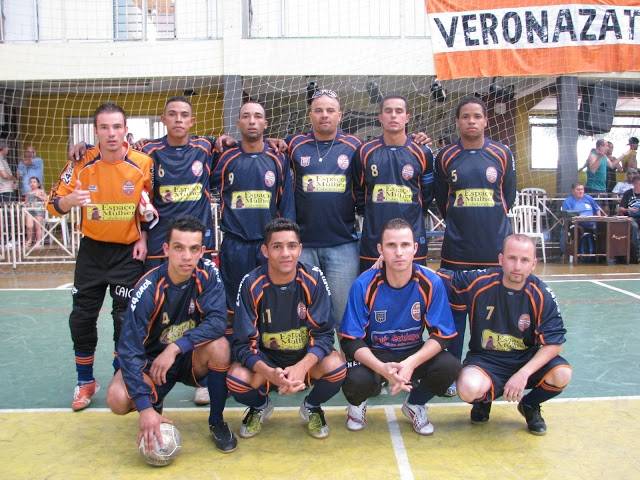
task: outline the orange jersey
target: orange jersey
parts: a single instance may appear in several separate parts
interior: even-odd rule
[[[68,162],[60,177],[57,185],[52,189],[47,206],[49,213],[58,216],[68,213],[60,210],[59,200],[74,191],[79,179],[82,189],[89,190],[92,202],[82,208],[82,234],[98,241],[125,244],[133,243],[140,238],[140,221],[138,215],[138,208],[143,190],[153,194],[153,162],[151,157],[139,152],[129,149],[123,159],[114,163],[101,160],[100,151],[96,146],[87,150],[83,159],[78,162]]]

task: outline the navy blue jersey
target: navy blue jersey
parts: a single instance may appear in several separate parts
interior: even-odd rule
[[[191,351],[196,347],[224,336],[226,324],[226,304],[224,288],[217,269],[210,260],[201,260],[190,279],[178,285],[172,283],[168,274],[168,262],[150,271],[139,280],[131,295],[131,299],[126,312],[118,345],[118,354],[124,379],[129,395],[134,401],[139,411],[151,405],[152,388],[143,381],[143,374],[153,361],[169,344],[174,343],[178,346],[183,354]]]
[[[419,246],[415,257],[417,261],[425,260],[427,253],[427,242],[423,216],[427,211],[432,200],[433,172],[433,157],[429,147],[420,145],[408,138],[404,146],[389,146],[384,144],[383,137],[379,137],[361,146],[354,158],[354,165],[362,195],[364,219],[360,250],[360,257],[366,260],[374,260],[378,258],[377,246],[382,228],[387,221],[396,217],[403,218],[413,226],[414,234]]]
[[[375,349],[398,351],[414,349],[424,343],[423,335],[425,328],[431,337],[443,345],[450,339],[457,335],[455,328],[446,290],[440,278],[432,270],[414,263],[412,279],[403,288],[393,288],[387,282],[384,269],[370,269],[361,274],[351,287],[347,305],[338,334],[344,339],[355,340],[358,345],[352,352],[363,346]]]
[[[498,355],[519,356],[523,351],[548,344],[555,345],[564,343],[566,333],[555,296],[549,287],[534,275],[529,275],[522,290],[511,290],[503,285],[503,268],[492,268],[484,270],[459,271],[439,270],[439,274],[443,277],[449,288],[449,296],[453,310],[468,311],[470,326],[469,352],[491,352]]]
[[[203,243],[207,250],[213,250],[215,239],[209,188],[213,154],[213,139],[195,136],[191,136],[187,144],[179,147],[170,146],[166,137],[148,142],[143,148],[143,152],[151,156],[154,161],[155,175],[153,203],[159,214],[159,222],[148,233],[148,257],[165,257],[161,245],[166,241],[167,227],[173,218],[186,215],[192,215],[201,221],[206,228]]]
[[[357,240],[355,214],[355,197],[353,165],[352,159],[361,141],[355,137],[338,132],[334,141],[316,141],[312,132],[304,134],[296,135],[287,140],[294,175],[295,193],[296,219],[301,228],[301,240],[304,246],[313,248],[330,247]]]
[[[446,227],[441,255],[443,268],[460,269],[497,265],[498,255],[501,251],[504,238],[511,233],[511,226],[507,214],[515,199],[516,191],[515,163],[511,151],[504,145],[486,138],[483,148],[475,150],[465,150],[460,143],[449,145],[441,150],[436,158],[435,177],[435,193],[438,206],[446,222]]]
[[[330,292],[324,276],[319,268],[298,263],[296,278],[291,283],[284,285],[274,285],[269,278],[266,265],[258,267],[244,277],[239,289],[234,315],[232,349],[234,359],[251,369],[258,360],[268,362],[262,353],[274,354],[280,358],[296,360],[307,353],[313,353],[321,360],[333,350],[334,336],[334,326],[330,313]]]
[[[289,162],[286,156],[275,152],[265,144],[262,153],[245,153],[240,145],[224,150],[217,160],[211,185],[218,188],[221,198],[221,229],[246,241],[262,240],[265,225],[275,217],[289,218],[295,222],[295,212],[292,181]]]

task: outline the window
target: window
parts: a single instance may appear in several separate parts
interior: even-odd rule
[[[166,133],[166,126],[160,121],[159,117],[128,117],[127,122],[128,130],[133,136],[135,142],[141,139],[153,139],[163,137]],[[70,144],[73,145],[82,142],[93,144],[96,142],[93,122],[93,118],[70,118]]]

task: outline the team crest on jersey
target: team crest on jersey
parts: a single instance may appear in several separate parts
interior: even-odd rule
[[[374,318],[377,323],[383,323],[386,321],[386,317],[387,311],[385,310],[383,311],[374,311]]]
[[[191,298],[188,310],[188,314],[191,315],[195,312],[195,304],[193,300]]]
[[[134,193],[135,189],[135,185],[131,181],[127,180],[123,185],[122,189],[125,194],[127,195],[131,195]]]
[[[66,184],[69,185],[71,181],[73,174],[73,164],[69,164],[64,171],[61,176],[61,180]]]
[[[264,178],[264,182],[266,187],[272,187],[275,183],[276,178],[274,172],[270,170],[268,170],[265,174]]]
[[[301,156],[300,161],[300,165],[303,167],[307,167],[310,165],[310,161],[311,157],[309,156]]]
[[[419,302],[416,302],[412,305],[411,310],[411,314],[412,318],[416,321],[420,321],[421,307]]]
[[[197,177],[201,176],[203,172],[203,165],[201,161],[197,160],[192,163],[191,169],[193,174]]]
[[[299,302],[297,306],[297,314],[300,320],[304,320],[306,317],[307,313],[307,309],[306,305],[302,302]]]
[[[498,175],[497,170],[492,166],[491,166],[486,169],[486,176],[487,180],[491,183],[495,183],[497,179]]]
[[[523,314],[519,317],[518,322],[518,327],[521,332],[523,332],[527,330],[530,326],[531,322],[530,317],[528,314]]]
[[[406,164],[402,169],[402,172],[401,172],[403,179],[408,180],[412,178],[414,174],[414,169],[410,164]]]
[[[346,170],[349,166],[350,162],[348,156],[344,154],[342,154],[338,156],[337,161],[338,167],[343,170]]]

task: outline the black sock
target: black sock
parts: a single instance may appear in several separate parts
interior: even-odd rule
[[[209,370],[207,377],[207,383],[210,399],[210,407],[209,424],[212,425],[223,423],[223,413],[227,399],[228,391],[226,382],[227,372],[225,371],[221,371]]]
[[[522,398],[522,403],[528,406],[536,406],[560,394],[563,389],[549,385],[544,382],[538,386],[534,388],[526,395]]]

